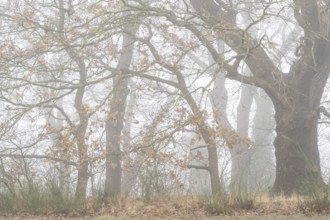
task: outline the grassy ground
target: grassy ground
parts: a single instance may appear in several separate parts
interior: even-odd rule
[[[330,218],[328,217],[316,217],[318,216],[310,217],[302,216],[296,215],[298,216],[272,216],[252,217],[248,217],[240,216],[242,217],[232,216],[220,216],[214,217],[202,218],[202,220],[217,220],[215,219],[224,220],[296,220],[305,220],[309,219],[322,220],[327,220]],[[150,220],[152,219],[144,218],[117,218],[104,216],[102,217],[96,218],[96,220]],[[169,220],[173,218],[171,218],[153,218],[156,220]],[[187,217],[186,219],[193,220],[195,220],[196,219]]]
[[[167,217],[137,217],[139,216],[133,217],[116,217],[104,215],[105,216],[83,217],[79,217],[73,218],[57,216],[45,216],[41,217],[29,216],[16,216],[12,218],[0,218],[0,220],[10,219],[21,220],[60,220],[58,219],[65,220],[308,220],[312,219],[319,220],[329,220],[330,216],[306,216],[302,215],[282,216],[269,215],[261,216],[214,216],[198,218],[192,216],[188,216],[179,218]]]
[[[63,219],[70,220],[88,219],[95,220],[150,220],[148,219],[163,220],[181,219],[188,220],[213,220],[217,219],[228,220],[242,220],[257,219],[274,220],[305,219],[316,219],[323,220],[330,219],[330,203],[328,200],[324,201],[322,199],[306,200],[297,197],[289,198],[280,197],[272,198],[265,196],[258,196],[253,198],[247,197],[240,200],[229,198],[222,198],[218,199],[203,197],[205,198],[187,197],[170,198],[160,197],[149,201],[137,199],[122,198],[108,204],[99,204],[92,200],[87,203],[86,207],[71,211],[65,214],[53,213],[44,213],[38,216],[31,215],[28,213],[0,213],[0,220],[9,219],[21,219],[42,220],[46,219],[53,220]]]
[[[298,215],[296,216],[271,216],[253,217],[249,217],[239,216],[241,217],[233,216],[223,216],[209,217],[198,219],[200,218],[189,218],[191,217],[177,219],[173,218],[165,218],[167,217],[159,218],[141,218],[137,217],[133,218],[123,217],[113,217],[109,216],[91,217],[68,218],[60,217],[16,217],[11,219],[20,220],[60,220],[58,219],[65,220],[183,220],[181,219],[188,220],[309,220],[313,219],[318,220],[328,220],[329,218],[330,217],[326,217],[314,216],[310,217]],[[0,218],[2,220],[9,219],[7,218]]]

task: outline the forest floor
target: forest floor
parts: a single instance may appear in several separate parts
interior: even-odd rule
[[[93,203],[80,211],[74,211],[64,214],[56,214],[52,213],[40,215],[34,215],[22,213],[20,214],[0,214],[0,220],[9,219],[17,219],[42,220],[46,219],[55,220],[77,220],[81,219],[88,220],[151,220],[173,220],[177,219],[194,220],[213,220],[217,219],[230,220],[241,220],[262,219],[269,220],[310,219],[316,219],[323,220],[330,219],[330,202],[321,200],[310,200],[306,201],[296,198],[284,198],[280,197],[271,199],[262,197],[258,198],[254,198],[253,203],[247,202],[231,204],[224,203],[223,201],[216,201],[205,199],[199,199],[190,197],[168,198],[164,197],[147,201],[138,199],[121,199],[112,204],[95,207]]]

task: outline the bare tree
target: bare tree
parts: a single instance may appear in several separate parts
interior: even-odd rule
[[[275,66],[269,56],[262,47],[258,46],[258,41],[245,31],[243,39],[234,20],[223,20],[219,23],[214,17],[213,11],[207,12],[210,14],[202,19],[213,27],[216,25],[225,26],[231,30],[238,30],[236,31],[229,31],[219,30],[219,35],[238,55],[236,62],[232,65],[227,64],[223,66],[228,72],[227,77],[232,79],[237,80],[263,88],[273,102],[275,109],[276,130],[277,134],[274,142],[276,159],[276,177],[274,188],[274,193],[281,193],[290,194],[294,192],[301,192],[303,186],[307,185],[312,188],[322,185],[323,181],[321,176],[319,155],[317,143],[317,124],[320,101],[329,72],[330,66],[327,57],[329,57],[328,44],[326,40],[328,36],[323,33],[322,26],[319,19],[320,11],[316,1],[299,0],[294,2],[293,9],[296,21],[304,30],[304,37],[303,44],[296,50],[300,50],[297,59],[291,66],[289,73],[283,73]],[[249,66],[253,75],[252,77],[241,75],[237,70],[238,65],[243,61]],[[192,4],[199,12],[201,7],[206,12],[208,7],[205,7],[203,2],[192,2]],[[212,54],[216,59],[220,59],[211,45],[207,45],[208,49],[214,52]]]

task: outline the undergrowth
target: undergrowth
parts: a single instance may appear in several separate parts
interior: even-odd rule
[[[88,215],[109,214],[117,216],[130,216],[134,217],[142,215],[147,216],[174,216],[179,215],[183,217],[189,215],[201,217],[209,215],[231,215],[234,213],[244,213],[279,214],[288,215],[300,213],[308,215],[311,213],[320,213],[325,214],[330,213],[330,201],[328,197],[328,191],[318,192],[308,196],[276,197],[270,197],[267,193],[255,194],[242,193],[238,194],[223,193],[217,196],[202,196],[198,197],[190,196],[158,196],[151,199],[142,197],[140,198],[118,197],[109,199],[105,199],[102,191],[94,193],[94,197],[88,197],[83,203],[75,201],[74,194],[66,191],[62,189],[55,184],[28,184],[12,191],[0,189],[0,213],[3,215],[21,214],[23,213],[35,215],[60,215],[75,216]]]
[[[307,196],[302,197],[299,202],[298,206],[301,211],[304,212],[314,212],[321,213],[330,210],[329,189],[324,189],[322,190],[313,192]]]
[[[48,184],[47,186],[43,186],[35,183],[32,183],[22,186],[14,191],[5,190],[0,191],[0,213],[23,213],[37,214],[60,213],[67,213],[71,211],[74,207],[74,201],[72,195],[69,193],[63,193],[59,187],[54,184]]]
[[[229,214],[234,210],[240,209],[241,210],[249,210],[253,208],[255,204],[255,195],[250,194],[246,193],[242,193],[238,194],[223,194],[216,196],[205,196],[201,197],[200,202],[201,206],[209,213],[213,215],[225,214]]]

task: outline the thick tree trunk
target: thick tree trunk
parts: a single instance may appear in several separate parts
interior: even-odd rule
[[[319,111],[321,99],[329,73],[328,52],[324,49],[328,47],[322,39],[317,39],[311,46],[309,41],[305,46],[305,54],[291,66],[289,77],[285,79],[284,83],[292,86],[281,91],[281,98],[273,101],[276,114],[275,113],[276,129],[277,135],[274,142],[276,159],[276,177],[273,191],[277,194],[282,193],[289,195],[293,193],[304,194],[310,194],[323,188],[324,184],[321,174],[320,163],[320,158],[318,148],[318,125]]]
[[[302,0],[295,0],[293,3],[294,17],[304,31],[303,41],[296,49],[297,60],[291,66],[289,73],[285,73],[276,67],[264,49],[259,44],[260,40],[247,32],[242,36],[240,32],[227,32],[221,28],[218,34],[237,54],[248,54],[244,60],[252,71],[253,77],[246,77],[237,71],[241,60],[237,60],[237,66],[225,66],[222,62],[221,64],[228,72],[227,77],[232,79],[263,88],[272,100],[276,111],[275,115],[277,136],[274,142],[277,166],[274,192],[289,195],[295,192],[302,193],[317,189],[323,185],[320,168],[320,162],[317,141],[317,128],[318,110],[324,87],[329,75],[329,45],[327,28],[329,24],[320,19],[320,11],[318,7],[318,1]],[[221,9],[220,5],[213,4],[212,8],[208,7],[211,0],[203,1],[189,1],[196,11],[210,16],[201,16],[204,21],[212,25],[219,24],[218,20],[214,18]],[[233,30],[239,28],[233,20],[227,20],[223,19],[222,22]],[[218,56],[210,44],[204,44],[210,51],[215,60],[218,60]],[[192,30],[201,39],[207,42],[198,31]],[[240,43],[247,39],[249,46]]]
[[[276,113],[276,117],[275,117],[277,124],[276,129],[277,135],[274,142],[276,159],[276,178],[273,190],[275,194],[281,194],[290,195],[293,193],[304,194],[308,194],[322,188],[323,182],[321,175],[320,162],[317,141],[317,116],[312,115],[304,112],[291,112],[289,115],[290,110],[286,109],[279,105],[275,105]]]

